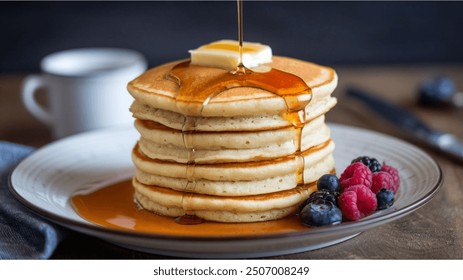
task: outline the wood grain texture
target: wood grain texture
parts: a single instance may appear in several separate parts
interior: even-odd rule
[[[463,164],[455,161],[435,151],[408,138],[360,104],[343,95],[347,86],[353,85],[377,94],[382,97],[402,106],[424,119],[430,126],[450,132],[463,140],[463,110],[449,109],[433,109],[417,106],[415,101],[418,84],[423,80],[438,74],[445,74],[454,79],[459,89],[463,89],[463,65],[433,65],[400,66],[336,67],[340,78],[339,86],[335,93],[339,100],[338,104],[327,116],[327,121],[365,128],[394,136],[408,141],[427,151],[441,166],[444,177],[444,183],[439,193],[428,203],[413,213],[395,221],[367,231],[348,241],[322,249],[291,255],[272,257],[277,259],[463,259]],[[47,128],[32,117],[21,104],[20,93],[20,86],[23,75],[9,75],[1,74],[0,79],[0,139],[39,147],[51,141],[50,134]],[[97,258],[112,259],[127,259],[166,258],[158,256],[127,250],[94,238],[75,233],[71,233],[58,248],[52,258],[65,259],[93,259]]]

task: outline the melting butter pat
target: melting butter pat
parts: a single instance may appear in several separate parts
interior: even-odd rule
[[[239,45],[238,41],[230,40],[220,40],[200,47],[194,50],[190,50],[191,58],[191,64],[212,67],[223,68],[232,70],[238,66],[239,56]],[[259,43],[243,42],[242,62],[247,68],[251,68],[259,66],[263,64],[270,63],[272,60],[272,51],[270,47]]]

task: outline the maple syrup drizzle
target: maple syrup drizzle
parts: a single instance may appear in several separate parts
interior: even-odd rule
[[[233,74],[242,75],[246,74],[246,68],[243,63],[243,42],[244,34],[243,30],[244,30],[243,26],[244,22],[243,17],[243,0],[237,0],[237,11],[238,21],[237,19],[238,25],[238,43],[239,41],[238,49],[239,53],[237,67]]]

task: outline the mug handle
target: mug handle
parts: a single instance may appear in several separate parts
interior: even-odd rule
[[[36,101],[35,96],[37,89],[44,87],[45,85],[43,78],[39,75],[30,75],[25,78],[22,84],[22,99],[23,103],[29,112],[42,122],[47,125],[51,125],[52,118],[49,112],[42,106]]]

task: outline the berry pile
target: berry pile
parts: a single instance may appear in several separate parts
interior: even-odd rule
[[[334,225],[342,222],[343,219],[353,221],[357,220],[372,214],[376,211],[386,209],[393,205],[394,201],[394,196],[400,186],[400,181],[399,174],[397,169],[384,163],[380,164],[375,158],[364,156],[353,159],[351,163],[338,178],[335,175],[329,174],[322,175],[317,182],[317,191],[313,192],[305,202],[300,205],[299,212],[299,216],[303,225],[313,226]]]

